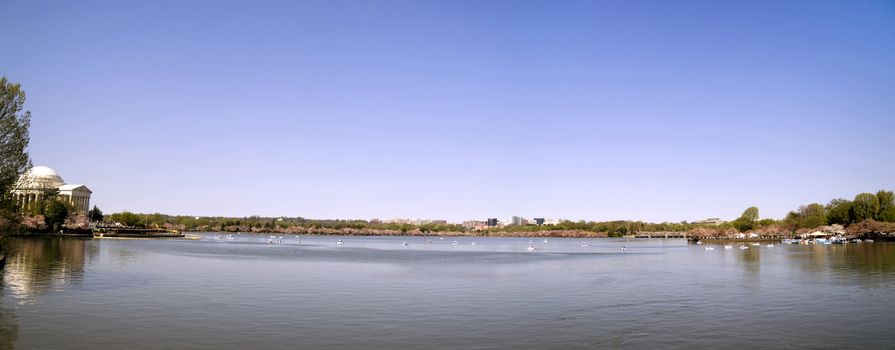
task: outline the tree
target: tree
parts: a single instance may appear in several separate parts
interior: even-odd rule
[[[101,210],[95,205],[94,206],[90,211],[89,211],[87,215],[90,221],[99,222],[103,220],[104,216]]]
[[[3,241],[9,233],[18,231],[21,220],[17,205],[12,198],[12,192],[15,188],[20,177],[31,165],[27,149],[29,142],[30,112],[22,112],[25,101],[25,93],[21,88],[20,84],[10,82],[4,76],[0,80],[0,254],[4,246]]]
[[[877,215],[880,206],[876,195],[869,193],[862,193],[855,196],[851,210],[851,214],[852,222],[860,222],[867,219],[873,219]]]
[[[787,215],[783,221],[784,226],[791,231],[794,232],[801,227],[802,218],[800,214],[794,211],[790,211]]]
[[[759,208],[753,206],[746,209],[740,217],[734,221],[734,225],[738,230],[743,231],[751,230],[755,228],[755,223],[759,218]]]
[[[142,221],[140,216],[136,214],[129,212],[125,211],[125,212],[110,214],[109,219],[114,222],[117,222],[125,226],[135,227],[138,226],[142,226]],[[222,223],[220,230],[223,231],[224,226]]]
[[[851,222],[851,212],[852,202],[845,199],[837,198],[832,200],[826,205],[827,223],[831,225],[834,224],[839,224],[847,227]]]
[[[895,194],[891,191],[880,190],[876,194],[877,199],[879,203],[879,206],[876,218],[877,221],[891,222],[895,222]]]
[[[65,222],[68,217],[70,209],[68,203],[57,198],[54,198],[49,201],[46,207],[44,215],[47,226],[53,231],[59,230]]]
[[[45,215],[48,207],[51,202],[56,200],[59,195],[59,190],[56,188],[43,188],[37,196],[35,200],[22,210],[25,215],[30,216],[41,215]]]
[[[826,209],[821,204],[813,203],[799,208],[800,222],[800,227],[807,228],[813,228],[826,225],[827,221]]]

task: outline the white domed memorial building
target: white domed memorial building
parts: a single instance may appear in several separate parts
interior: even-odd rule
[[[67,184],[63,180],[53,169],[43,166],[35,166],[26,172],[20,179],[17,187],[13,192],[14,198],[19,205],[24,207],[40,198],[47,190],[55,188],[59,191],[59,196],[68,200],[77,211],[85,213],[89,210],[89,202],[92,191],[82,184]]]

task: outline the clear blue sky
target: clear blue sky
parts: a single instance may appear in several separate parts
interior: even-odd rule
[[[281,215],[326,218],[418,217],[454,220],[511,216],[587,219],[693,220],[708,217],[735,218],[749,205],[759,206],[763,217],[779,217],[800,205],[895,186],[895,1],[540,1],[448,1],[134,1],[82,2],[0,1],[0,28],[5,34],[0,50],[0,73],[24,85],[33,117],[30,152],[35,165],[51,166],[68,182],[87,184],[94,192],[93,202],[106,212],[129,211],[200,215]]]

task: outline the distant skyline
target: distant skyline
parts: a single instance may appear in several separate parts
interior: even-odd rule
[[[53,167],[68,183],[85,183],[93,192],[92,202],[108,213],[122,210],[205,216],[299,216],[311,218],[423,218],[456,221],[514,216],[596,220],[690,221],[712,217],[735,219],[747,206],[759,206],[762,217],[780,218],[800,205],[895,187],[895,2],[889,1],[439,1],[249,1],[70,2],[8,1],[0,3],[0,25],[7,35],[0,49],[0,74],[23,85],[32,117],[30,153],[34,164]]]

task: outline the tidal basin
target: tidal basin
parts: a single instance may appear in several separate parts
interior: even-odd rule
[[[720,244],[713,250],[681,240],[633,239],[548,239],[461,237],[370,237],[233,235],[232,239],[206,232],[197,240],[91,240],[62,238],[16,239],[2,276],[0,307],[0,348],[5,349],[247,349],[392,349],[723,348],[802,348],[807,349],[886,348],[895,344],[895,244],[882,242],[838,245],[763,245],[725,251]]]

